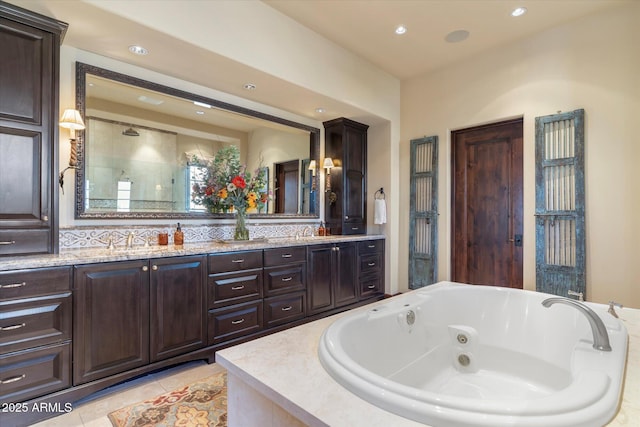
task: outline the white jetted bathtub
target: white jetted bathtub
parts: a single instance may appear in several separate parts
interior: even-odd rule
[[[395,297],[369,310],[358,311],[337,320],[323,334],[319,348],[320,362],[333,378],[350,391],[377,406],[401,416],[434,426],[603,426],[615,415],[620,397],[627,353],[627,332],[622,322],[607,312],[605,306],[588,303],[577,304],[548,294],[513,289],[444,282]],[[597,333],[599,342],[608,335],[611,351],[593,348]],[[556,298],[545,304],[541,303],[548,298]]]

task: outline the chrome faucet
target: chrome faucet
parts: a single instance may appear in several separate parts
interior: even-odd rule
[[[605,325],[597,314],[583,303],[571,299],[560,297],[554,297],[543,300],[542,304],[543,306],[548,308],[555,303],[560,303],[568,305],[578,309],[581,313],[585,315],[591,327],[594,342],[593,347],[598,350],[603,351],[611,351],[608,334]]]
[[[315,237],[314,234],[314,230],[312,226],[306,226],[303,231],[302,237],[306,237],[307,230],[310,230],[310,237]]]
[[[126,248],[133,248],[134,241],[135,237],[135,233],[134,232],[130,232],[128,235],[126,243]]]

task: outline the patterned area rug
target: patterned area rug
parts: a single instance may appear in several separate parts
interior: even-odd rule
[[[227,402],[226,371],[220,373],[173,391],[110,413],[108,416],[114,427],[227,427]]]

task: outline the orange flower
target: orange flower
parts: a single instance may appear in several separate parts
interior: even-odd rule
[[[228,194],[227,193],[227,189],[225,188],[223,188],[218,191],[217,196],[222,199],[226,199]]]

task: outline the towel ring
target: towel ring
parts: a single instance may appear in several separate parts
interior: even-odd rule
[[[385,199],[385,194],[382,186],[379,190],[378,189],[374,195],[374,199]]]

